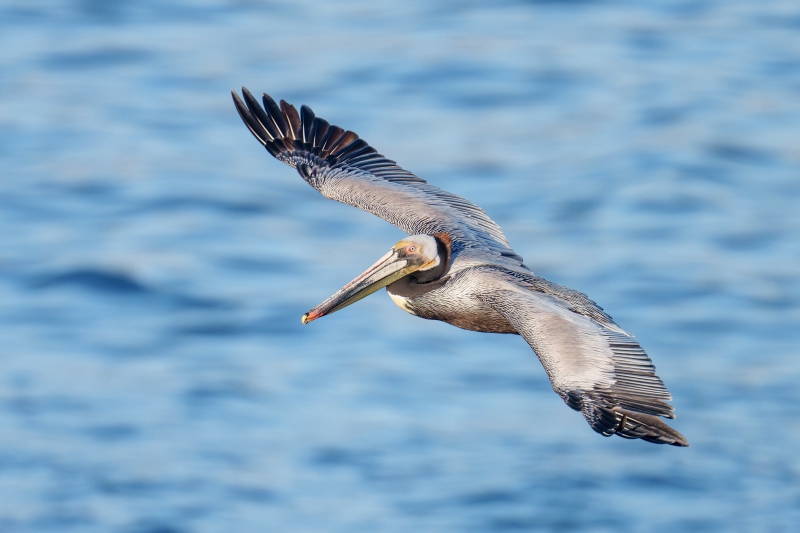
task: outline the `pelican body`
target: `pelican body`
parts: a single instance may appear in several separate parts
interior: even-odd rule
[[[538,356],[555,390],[568,406],[582,413],[591,427],[600,434],[688,447],[688,441],[659,417],[675,418],[670,396],[651,361],[637,341],[583,293],[552,283],[534,274],[510,246],[498,225],[479,207],[458,196],[431,185],[380,154],[358,136],[315,116],[307,105],[298,110],[281,99],[279,104],[263,93],[262,105],[243,87],[242,98],[232,92],[237,111],[252,134],[275,158],[297,169],[302,178],[326,197],[366,210],[399,227],[409,235],[397,243],[371,267],[302,317],[305,324],[348,306],[384,287],[395,303],[405,311],[422,318],[442,321],[470,331],[520,334]]]

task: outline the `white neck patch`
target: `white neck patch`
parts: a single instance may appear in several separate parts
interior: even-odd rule
[[[405,311],[415,316],[415,314],[410,305],[407,298],[402,296],[396,295],[392,293],[387,291],[389,295],[396,305]]]

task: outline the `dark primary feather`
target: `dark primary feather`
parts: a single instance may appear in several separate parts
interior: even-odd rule
[[[312,139],[311,130],[315,116],[312,110],[307,105],[302,105],[300,113],[303,147],[305,149],[311,148],[310,139]]]
[[[268,110],[270,119],[276,127],[278,134],[274,137],[287,137],[292,139],[296,138],[294,132],[295,130],[289,127],[289,123],[273,99],[264,94],[262,100],[264,104],[264,109]],[[256,102],[256,107],[258,107]]]
[[[302,106],[299,114],[293,106],[281,100],[279,107],[267,94],[263,95],[264,107],[260,106],[250,92],[243,88],[243,101],[232,91],[233,99],[240,116],[251,132],[273,156],[297,169],[307,182],[327,197],[363,209],[388,221],[410,234],[430,234],[445,232],[453,239],[456,253],[466,250],[478,250],[489,258],[518,268],[522,266],[522,259],[510,247],[500,228],[479,207],[456,195],[435,187],[383,156],[353,132],[344,130],[316,117],[309,107]]]

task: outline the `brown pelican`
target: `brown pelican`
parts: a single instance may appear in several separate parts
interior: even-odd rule
[[[593,430],[601,434],[688,447],[687,440],[658,417],[675,418],[670,396],[651,361],[637,341],[583,293],[563,287],[535,275],[512,249],[501,230],[479,207],[458,196],[431,185],[380,154],[356,135],[315,116],[307,105],[298,110],[281,99],[280,105],[264,93],[263,106],[243,87],[243,101],[232,91],[238,113],[253,135],[275,158],[297,169],[302,178],[326,197],[367,211],[391,223],[409,234],[362,274],[301,318],[304,324],[345,307],[384,287],[398,306],[419,317],[443,321],[471,331],[520,334],[538,356],[555,390],[568,406],[582,413]]]

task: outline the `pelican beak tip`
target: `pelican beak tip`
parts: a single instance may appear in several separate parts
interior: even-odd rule
[[[301,321],[304,325],[309,323],[323,315],[317,313],[312,310],[306,313],[301,317]]]

